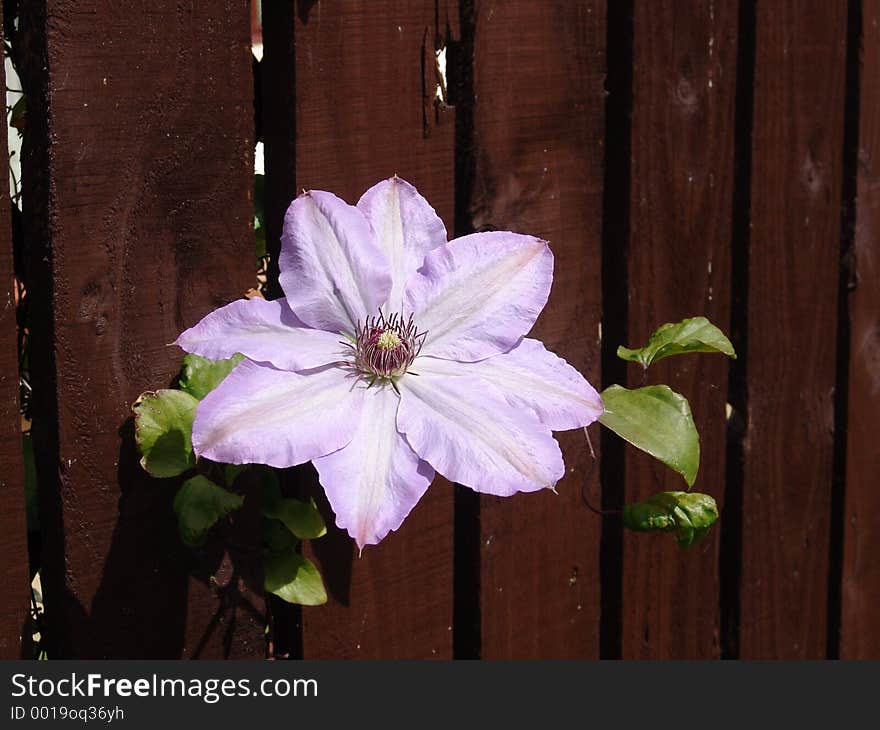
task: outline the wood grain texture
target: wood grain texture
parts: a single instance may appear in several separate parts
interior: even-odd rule
[[[264,646],[259,552],[255,520],[243,517],[229,554],[216,542],[197,555],[184,548],[177,536],[171,504],[177,480],[153,481],[138,467],[129,408],[141,391],[169,385],[180,367],[181,351],[166,345],[210,310],[242,295],[254,282],[252,178],[253,110],[247,3],[240,2],[119,4],[108,0],[49,0],[23,9],[29,107],[25,177],[30,260],[41,304],[34,314],[34,361],[41,392],[35,403],[45,544],[44,589],[50,612],[50,657],[262,657]]]
[[[554,285],[547,306],[532,333],[598,386],[600,382],[599,326],[602,300],[600,250],[602,207],[605,47],[605,5],[599,2],[500,2],[481,0],[475,3],[473,76],[473,177],[466,203],[472,229],[507,229],[547,238],[555,257]],[[582,483],[591,475],[591,489],[598,495],[598,477],[581,430],[558,434],[568,471],[554,494],[548,490],[506,498],[483,496],[480,507],[481,637],[483,658],[597,658],[599,649],[599,596],[598,551],[601,521],[581,502]]]
[[[414,184],[431,203],[451,231],[453,218],[454,140],[454,110],[434,105],[434,53],[448,27],[457,23],[457,3],[358,0],[349,2],[299,2],[296,6],[295,26],[296,132],[295,161],[296,189],[329,189],[353,204],[370,185],[396,174]],[[328,536],[311,544],[312,554],[322,570],[330,596],[330,605],[303,609],[303,649],[305,658],[451,658],[452,650],[453,493],[451,485],[438,477],[398,532],[391,533],[377,546],[366,547],[361,558],[348,535],[333,527]],[[333,521],[329,506],[322,500],[322,511]],[[321,496],[313,474],[311,487]]]
[[[856,227],[854,255],[854,287],[849,294],[850,342],[844,559],[842,577],[841,645],[840,656],[844,659],[875,659],[880,658],[880,542],[880,441],[877,436],[880,431],[880,96],[880,1],[866,0],[862,3],[862,26],[863,30],[858,155]]]
[[[744,451],[740,657],[745,658],[817,658],[825,656],[826,640],[830,502],[832,481],[833,403],[840,233],[846,22],[846,4],[784,1],[757,4],[748,314],[748,422]]]
[[[701,314],[729,333],[731,216],[733,167],[737,26],[737,2],[644,2],[635,3],[632,139],[631,225],[628,262],[630,347],[640,347],[659,324]],[[718,555],[719,531],[717,525],[706,540],[683,552],[669,535],[624,534],[622,658],[664,658],[699,659],[719,657]],[[639,387],[643,382],[666,383],[689,399],[701,439],[701,468],[694,489],[711,494],[722,504],[725,466],[725,409],[728,362],[723,356],[691,355],[662,360],[645,373],[639,364],[629,366],[629,387]],[[628,447],[626,461],[626,502],[636,502],[660,491],[687,488],[680,476],[647,455]]]
[[[8,188],[3,188],[0,198],[0,466],[0,572],[4,579],[4,589],[0,604],[0,659],[13,659],[20,657],[22,631],[29,612],[29,563],[26,530],[18,367],[17,326],[10,205]],[[0,131],[0,181],[8,181],[8,155],[5,116]],[[5,73],[0,69],[0,94],[5,98]]]

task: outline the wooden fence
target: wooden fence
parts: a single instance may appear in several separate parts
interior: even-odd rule
[[[28,285],[34,429],[41,502],[41,561],[50,657],[264,657],[266,650],[256,517],[243,514],[226,537],[233,548],[190,552],[177,539],[170,503],[177,483],[149,479],[136,464],[129,407],[141,391],[171,383],[181,354],[166,344],[211,309],[240,296],[253,285],[253,151],[256,133],[265,141],[268,242],[277,245],[283,210],[300,188],[329,189],[352,201],[369,185],[396,172],[422,190],[455,234],[497,227],[549,238],[557,260],[553,293],[535,331],[597,385],[641,379],[613,355],[618,344],[640,344],[658,323],[703,313],[731,334],[740,358],[673,357],[650,374],[690,397],[703,442],[699,488],[717,497],[723,517],[706,541],[684,552],[668,537],[625,534],[615,516],[600,518],[583,505],[582,490],[610,510],[681,481],[643,455],[604,436],[596,471],[578,433],[560,435],[568,469],[558,493],[482,498],[439,479],[402,528],[358,559],[352,541],[335,530],[312,548],[332,596],[327,606],[298,610],[270,602],[276,651],[309,658],[391,657],[880,658],[880,178],[880,0],[552,0],[262,0],[264,60],[253,66],[247,1],[5,0],[19,9],[14,47],[27,98],[21,250]],[[0,600],[0,655],[19,657],[29,600],[9,202],[2,197],[0,236],[0,552],[5,588]],[[314,491],[314,472],[300,469],[289,480]],[[445,48],[445,84],[435,56]]]

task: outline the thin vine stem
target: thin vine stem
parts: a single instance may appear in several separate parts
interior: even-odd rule
[[[617,516],[622,514],[622,510],[604,510],[596,507],[591,501],[589,497],[589,492],[593,476],[596,472],[596,467],[598,463],[597,457],[590,438],[587,427],[583,427],[583,431],[585,435],[592,461],[589,469],[582,483],[581,496],[584,505],[594,513],[600,516]]]

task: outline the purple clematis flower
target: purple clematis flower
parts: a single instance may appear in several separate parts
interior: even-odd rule
[[[260,463],[283,468],[312,460],[340,527],[347,529],[359,546],[374,544],[399,527],[427,489],[436,473],[480,492],[504,496],[552,487],[564,474],[563,456],[551,432],[587,426],[604,410],[599,395],[579,373],[536,340],[524,338],[545,305],[552,284],[553,257],[545,240],[509,232],[476,233],[447,242],[445,226],[425,199],[408,183],[395,177],[372,186],[353,207],[327,191],[310,191],[293,200],[285,217],[280,258],[280,283],[287,297],[276,301],[240,300],[216,310],[178,337],[177,344],[188,352],[217,360],[241,352],[246,358],[198,406],[192,438],[196,454],[227,464]]]

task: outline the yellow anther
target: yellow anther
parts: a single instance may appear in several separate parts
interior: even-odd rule
[[[402,343],[398,335],[392,330],[384,330],[379,336],[376,342],[377,346],[382,349],[387,350],[393,349],[399,347]]]

